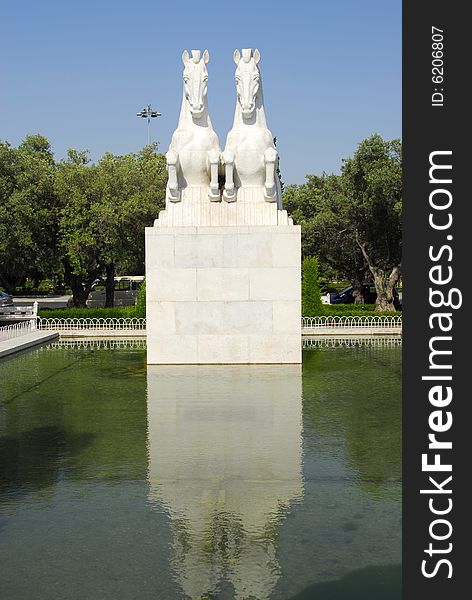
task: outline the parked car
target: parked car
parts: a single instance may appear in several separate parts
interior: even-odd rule
[[[353,288],[352,284],[339,292],[330,293],[330,304],[349,304],[354,303]],[[377,297],[377,295],[374,284],[370,282],[364,282],[363,287],[364,302],[367,304],[375,304]],[[394,301],[394,306],[396,310],[400,310],[402,306],[398,292],[394,287],[393,291]]]
[[[12,306],[13,304],[13,297],[9,294],[5,293],[7,292],[0,291],[0,306]]]

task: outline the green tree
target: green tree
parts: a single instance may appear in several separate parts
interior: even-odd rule
[[[345,201],[343,193],[341,176],[324,174],[320,176],[308,175],[306,184],[288,186],[284,193],[284,206],[302,228],[302,256],[309,256],[318,255],[320,271],[334,273],[343,278],[348,278],[353,283],[355,302],[360,304],[364,302],[362,287],[366,269],[365,260],[360,250],[353,242],[352,236],[346,229]]]
[[[402,231],[401,223],[402,213],[402,149],[400,140],[384,141],[379,134],[375,134],[361,142],[353,158],[345,160],[342,171],[343,186],[346,203],[346,227],[351,233],[356,245],[360,249],[374,281],[377,294],[376,309],[382,311],[395,311],[393,290],[401,275]]]
[[[136,274],[144,274],[145,268],[145,246],[144,227],[153,225],[154,220],[165,205],[165,194],[167,178],[165,154],[156,153],[156,145],[146,146],[141,152],[132,155],[132,189],[124,198],[123,208],[126,225],[123,239],[127,250],[126,257],[126,263],[124,267]]]
[[[156,153],[157,145],[150,145],[139,153],[122,156],[107,154],[99,161],[98,165],[103,183],[103,200],[98,209],[97,219],[100,225],[101,237],[101,252],[103,267],[106,273],[106,307],[113,307],[114,283],[114,275],[118,271],[144,275],[144,228],[151,225],[165,203],[165,190],[167,178],[164,155]]]
[[[106,275],[106,307],[113,307],[115,273],[127,271],[136,274],[144,274],[144,228],[151,225],[164,205],[166,180],[165,157],[155,152],[156,145],[146,147],[141,153],[118,156],[107,153],[95,164],[89,164],[88,153],[69,150],[69,158],[59,164],[56,186],[61,208],[59,213],[60,247],[62,253],[66,278],[73,292],[75,306],[84,306],[94,280],[101,275]]]
[[[301,226],[302,232],[302,257],[317,255],[318,248],[316,240],[316,231],[312,224],[317,211],[321,193],[319,187],[313,184],[315,181],[315,176],[307,175],[307,183],[299,185],[289,185],[285,187],[283,194],[283,206],[293,218],[295,223]],[[322,178],[316,178],[317,181]]]
[[[319,284],[318,261],[318,257],[305,257],[302,262],[302,312],[303,316],[316,316],[322,314],[323,310],[323,305],[321,299],[321,293]]]
[[[284,206],[302,228],[302,252],[304,256],[318,255],[321,263],[334,269],[341,275],[346,276],[353,282],[355,302],[363,302],[362,284],[366,274],[370,275],[375,283],[377,294],[377,310],[394,310],[393,289],[401,274],[401,237],[402,183],[401,144],[400,140],[384,141],[379,135],[375,134],[360,144],[354,156],[344,161],[341,175],[308,175],[306,184],[298,186],[288,186],[284,193]]]
[[[98,167],[89,164],[88,151],[69,150],[67,159],[59,162],[56,180],[56,192],[59,199],[60,208],[58,217],[59,225],[59,246],[64,267],[65,281],[72,288],[74,307],[84,307],[94,281],[100,273],[101,268],[100,259],[100,248],[97,242],[99,226],[95,218],[98,206],[101,202],[103,194]]]
[[[41,278],[49,276],[58,270],[59,266],[57,251],[57,202],[54,190],[55,166],[53,155],[48,140],[40,135],[27,136],[17,149],[6,142],[0,142],[0,285],[12,291],[29,277],[33,278],[37,283]]]

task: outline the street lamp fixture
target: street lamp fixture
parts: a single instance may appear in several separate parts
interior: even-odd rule
[[[157,117],[162,116],[160,112],[154,111],[149,103],[143,110],[137,113],[137,116],[143,118],[147,118],[148,128],[148,146],[151,142],[151,119]]]

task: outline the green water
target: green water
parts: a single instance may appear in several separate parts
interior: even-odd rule
[[[57,344],[0,361],[0,599],[5,600],[91,600],[256,599],[379,600],[400,599],[401,527],[401,351],[400,347],[320,347],[304,352],[303,366],[146,367],[144,347],[66,346]]]

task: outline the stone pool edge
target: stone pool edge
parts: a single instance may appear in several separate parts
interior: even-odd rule
[[[10,355],[30,348],[39,345],[55,340],[59,338],[59,332],[53,331],[48,331],[44,332],[38,331],[30,333],[6,340],[0,342],[0,359]]]

